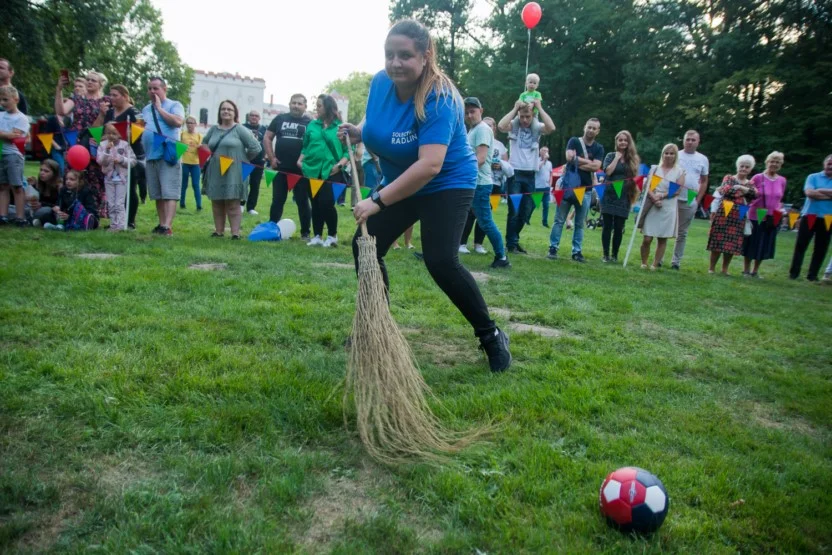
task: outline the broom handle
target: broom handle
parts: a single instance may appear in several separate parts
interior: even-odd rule
[[[350,161],[352,174],[352,181],[353,193],[356,199],[361,199],[361,194],[357,170],[353,155],[354,154],[350,151],[351,143],[348,132],[344,135],[346,140],[348,157]],[[368,237],[368,233],[366,223],[366,221],[361,224],[362,237]]]

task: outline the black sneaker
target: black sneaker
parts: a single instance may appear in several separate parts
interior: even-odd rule
[[[425,260],[424,259],[424,256],[422,252],[416,251],[414,249],[413,254],[413,256],[417,259],[421,261]]]
[[[550,228],[550,225],[545,221],[543,221],[542,224],[542,226],[546,228]]]
[[[24,219],[15,219],[14,221],[14,225],[20,228],[28,227],[29,223]]]
[[[680,266],[677,264],[671,264],[671,269],[674,270],[680,270]]]
[[[134,223],[129,223],[128,226],[129,229],[134,230],[136,229],[136,224]]]
[[[9,224],[9,220],[8,217],[7,217],[3,216],[5,217],[0,217],[0,225],[7,225]]]
[[[164,227],[160,225],[158,225],[152,229],[151,233],[156,234],[163,234],[164,232]]]
[[[512,267],[506,256],[501,259],[496,257],[490,266],[492,268],[507,268]]]
[[[618,263],[618,257],[616,256],[612,256],[610,260],[611,263]]]
[[[506,370],[511,366],[512,358],[509,348],[509,338],[501,329],[496,329],[494,334],[480,339],[480,349],[486,352],[489,362],[490,368],[492,372],[502,372]]]
[[[302,234],[300,238],[301,238],[302,241],[309,241],[310,239],[310,235],[308,234]]]
[[[572,260],[581,263],[587,262],[586,261],[581,252],[579,252],[572,255]]]
[[[604,263],[611,263],[613,259],[607,256],[603,256],[602,261]]]
[[[557,260],[558,258],[558,249],[559,248],[550,246],[549,249],[548,253],[547,258],[551,260]]]
[[[527,254],[527,252],[523,247],[518,244],[509,248],[508,251],[509,253],[520,254]]]

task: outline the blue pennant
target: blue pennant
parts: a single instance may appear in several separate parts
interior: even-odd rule
[[[153,133],[153,148],[154,150],[162,148],[166,140],[165,136],[157,133]]]
[[[519,206],[523,195],[521,194],[510,194],[509,197],[512,203],[515,212],[519,212]]]
[[[646,164],[642,163],[639,168],[639,175],[648,175],[650,171],[650,167]]]
[[[336,203],[346,188],[346,184],[338,183],[331,183],[333,193],[333,197]]]
[[[76,129],[71,131],[64,131],[64,137],[68,146],[71,147],[77,144],[78,132]]]
[[[745,219],[749,210],[749,206],[747,205],[739,205],[738,210],[739,208],[739,214],[740,220],[741,220]]]
[[[242,180],[245,181],[253,171],[255,167],[255,166],[249,163],[243,162],[242,165]]]
[[[605,194],[606,185],[598,185],[593,188],[598,196],[598,198],[599,202],[603,200],[604,192]]]
[[[668,191],[668,198],[673,197],[680,188],[679,184],[674,182],[670,182],[669,184]]]

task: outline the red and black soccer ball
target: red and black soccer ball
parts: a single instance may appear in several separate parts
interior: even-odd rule
[[[623,467],[609,474],[601,486],[599,495],[601,512],[606,517],[608,524],[626,533],[633,532],[648,534],[655,532],[662,524],[667,514],[669,506],[669,497],[663,484],[656,476],[645,470],[634,467]]]

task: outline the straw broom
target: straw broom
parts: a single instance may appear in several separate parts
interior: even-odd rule
[[[356,407],[358,435],[370,455],[380,462],[395,463],[415,459],[443,460],[444,455],[456,452],[468,445],[482,434],[484,430],[475,430],[465,433],[450,431],[443,426],[431,410],[427,400],[432,394],[416,364],[411,350],[390,312],[382,275],[377,259],[376,239],[368,234],[366,223],[361,223],[361,235],[358,239],[358,287],[344,397],[345,423],[351,394]],[[361,198],[355,162],[350,154],[354,194]],[[349,150],[350,143],[348,134],[346,139]]]

